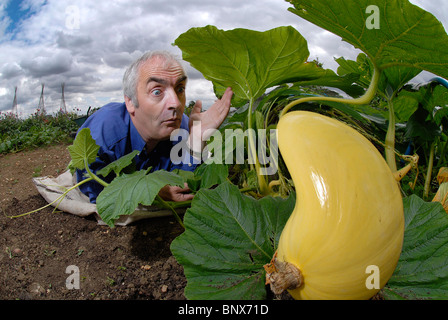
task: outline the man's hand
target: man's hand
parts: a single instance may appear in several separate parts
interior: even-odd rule
[[[201,152],[207,140],[208,140],[213,132],[213,129],[218,129],[229,113],[233,91],[229,86],[224,93],[221,99],[217,100],[208,110],[201,112],[202,108],[202,103],[199,99],[193,107],[190,116],[189,126],[190,128],[190,137],[189,146],[197,152]],[[192,126],[195,121],[200,121],[201,126]]]
[[[167,185],[161,189],[160,188],[159,195],[163,200],[168,201],[174,201],[176,202],[192,200],[194,196],[194,195],[190,193],[191,191],[188,187],[186,182],[185,184],[185,188],[182,188],[177,186],[173,186]]]

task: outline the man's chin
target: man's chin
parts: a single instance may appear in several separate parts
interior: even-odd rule
[[[175,130],[179,129],[180,127],[180,125],[175,125],[171,126],[170,125],[162,127],[159,133],[162,139],[160,140],[166,140],[170,139],[170,138],[174,131],[175,134]]]

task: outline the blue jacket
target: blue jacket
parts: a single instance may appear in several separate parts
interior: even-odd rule
[[[104,167],[123,156],[130,153],[135,150],[141,151],[135,158],[136,170],[146,169],[152,167],[151,171],[159,170],[163,169],[169,171],[176,169],[191,171],[195,170],[198,164],[188,154],[188,158],[184,163],[174,164],[170,158],[170,154],[171,148],[179,141],[170,141],[169,139],[161,142],[148,154],[145,147],[146,143],[142,138],[135,127],[126,108],[125,103],[109,103],[101,108],[89,117],[79,130],[83,128],[90,128],[92,137],[100,147],[96,161],[92,163],[89,167],[93,173]],[[101,185],[94,181],[89,181],[80,186],[80,190],[89,197],[91,203],[96,203],[96,198],[103,189]],[[189,130],[188,124],[189,118],[184,114],[181,125],[181,129]],[[85,170],[77,170],[77,176],[78,182],[84,179]],[[113,180],[116,174],[111,173],[103,180],[109,183]]]

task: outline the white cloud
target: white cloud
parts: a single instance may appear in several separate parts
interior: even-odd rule
[[[56,51],[49,49],[51,50],[42,50],[37,57],[28,57],[20,62],[20,65],[24,71],[32,77],[37,78],[42,78],[46,76],[59,74],[64,73],[70,71],[73,61],[73,59],[70,52],[61,50],[54,52]]]
[[[11,63],[9,62],[7,63],[5,63],[0,71],[2,77],[9,79],[12,79],[19,76],[24,74],[24,72],[22,68],[18,63],[14,62]]]
[[[18,87],[19,110],[25,115],[34,112],[39,100],[41,84],[45,83],[46,108],[51,112],[57,111],[60,105],[61,83],[65,81],[65,99],[70,110],[77,108],[85,112],[89,106],[98,107],[110,101],[122,101],[121,80],[126,66],[146,50],[163,49],[181,55],[180,50],[170,44],[181,34],[191,28],[211,24],[221,29],[246,28],[262,31],[285,25],[292,25],[308,40],[311,60],[318,57],[325,67],[335,69],[337,65],[332,58],[343,56],[353,60],[359,52],[336,36],[301,19],[287,10],[290,4],[280,0],[250,0],[246,1],[226,0],[107,0],[79,0],[75,2],[67,0],[26,0],[22,2],[22,9],[28,10],[27,16],[16,27],[13,34],[3,34],[12,22],[5,13],[5,1],[0,0],[0,93],[0,112],[11,108],[14,95],[14,86]],[[189,81],[187,89],[187,101],[201,99],[207,106],[215,100],[211,83],[203,79],[200,73],[189,68]],[[411,0],[415,3],[433,12],[443,21],[448,21],[447,7],[441,5],[441,1]]]

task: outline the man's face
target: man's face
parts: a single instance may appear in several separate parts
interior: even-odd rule
[[[157,142],[163,140],[168,139],[173,131],[180,127],[186,101],[185,88],[187,79],[181,66],[176,62],[166,62],[165,58],[156,56],[143,63],[139,69],[139,75],[137,87],[137,93],[138,107],[135,107],[129,99],[125,97],[127,108],[138,131],[142,137],[147,142]]]

